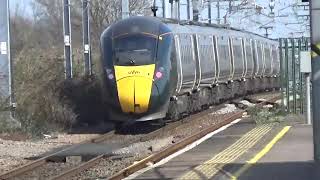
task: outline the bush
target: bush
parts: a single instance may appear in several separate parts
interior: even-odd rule
[[[267,108],[253,107],[248,109],[248,114],[251,115],[252,119],[255,120],[256,124],[262,124],[273,123],[278,122],[279,123],[283,121],[284,120],[283,113],[279,107],[274,106],[271,108]]]
[[[23,49],[15,58],[14,79],[17,107],[16,111],[17,117],[21,123],[23,130],[34,135],[39,135],[42,133],[46,133],[53,131],[70,127],[75,121],[77,116],[73,111],[71,103],[61,94],[63,88],[64,76],[64,62],[60,52],[55,49],[46,50],[32,49]]]

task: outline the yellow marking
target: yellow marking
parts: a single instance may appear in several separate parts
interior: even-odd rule
[[[286,126],[265,146],[262,150],[251,159],[234,174],[231,179],[234,180],[236,180],[246,171],[258,161],[266,154],[270,151],[275,144],[288,132],[291,127],[292,126]]]
[[[313,51],[311,52],[312,58],[315,58],[319,55],[315,52]],[[320,48],[320,43],[317,43],[316,46],[319,50]]]
[[[260,139],[272,129],[273,125],[274,124],[267,124],[255,128],[248,132],[244,135],[238,140],[226,149],[216,155],[211,159],[198,166],[189,172],[188,172],[179,178],[180,179],[193,179],[191,180],[201,179],[206,178],[204,179],[209,179],[211,178],[219,172],[226,174],[231,178],[231,174],[225,171],[221,171],[222,168],[223,170],[224,165],[233,162],[255,145]]]
[[[155,64],[151,65],[135,66],[115,66],[115,73],[117,84],[118,96],[122,111],[126,113],[145,113],[148,109],[151,94]]]

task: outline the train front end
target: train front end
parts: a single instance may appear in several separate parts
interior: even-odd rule
[[[109,110],[110,120],[121,121],[135,120],[136,121],[144,121],[158,119],[165,117],[167,110],[170,97],[172,93],[172,84],[174,84],[174,70],[170,60],[173,41],[173,36],[169,28],[158,19],[149,17],[132,17],[127,19],[117,22],[105,30],[101,36],[101,48],[102,56],[101,60],[102,72],[102,84],[104,85],[103,94]]]

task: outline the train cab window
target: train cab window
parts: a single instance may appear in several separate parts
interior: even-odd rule
[[[142,65],[151,64],[155,63],[156,55],[157,42],[158,40],[157,36],[148,35],[142,34],[131,34],[129,35],[124,35],[119,37],[115,37],[113,40],[113,60],[115,65],[120,65],[124,66],[129,65]]]

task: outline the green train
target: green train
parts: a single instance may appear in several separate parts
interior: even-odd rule
[[[211,105],[234,97],[269,89],[279,88],[280,67],[278,42],[255,34],[223,26],[185,21],[179,21],[154,17],[147,17],[137,16],[118,21],[107,28],[101,35],[101,72],[100,76],[102,81],[104,100],[107,104],[111,120],[124,122],[129,121],[146,121],[163,119],[172,120],[178,119],[185,115],[199,111]]]

